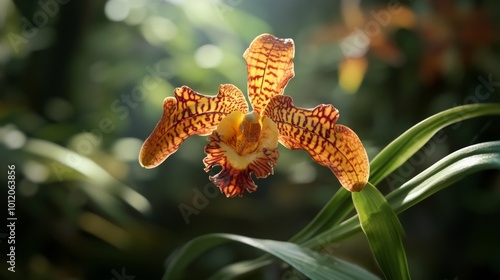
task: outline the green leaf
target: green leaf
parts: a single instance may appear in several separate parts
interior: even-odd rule
[[[401,165],[415,153],[441,129],[452,124],[467,119],[487,115],[500,115],[500,104],[474,104],[461,106],[446,110],[432,116],[413,126],[383,149],[370,163],[370,183],[377,185],[384,178]],[[334,196],[307,226],[290,240],[299,243],[325,230],[337,225],[354,207],[350,202],[348,192],[340,188]]]
[[[120,199],[142,214],[148,214],[151,210],[151,206],[148,200],[143,196],[130,187],[125,185],[109,174],[106,170],[90,159],[82,156],[75,152],[45,140],[37,139],[29,139],[23,149],[25,153],[53,161],[51,166],[57,180],[80,180],[92,183],[92,185],[83,185],[82,189],[99,209],[120,223],[125,224],[130,222],[129,216],[119,209],[122,209]],[[77,173],[71,172],[69,170],[77,171]]]
[[[402,240],[403,233],[403,229],[396,214],[388,203],[385,198],[372,184],[368,183],[362,191],[352,193],[352,199],[358,214],[361,227],[369,242],[370,246],[379,266],[383,272],[387,279],[410,279],[409,271],[405,252]]]
[[[328,255],[320,254],[310,249],[302,247],[294,243],[270,240],[258,239],[242,236],[230,234],[209,234],[193,239],[182,248],[174,257],[168,267],[163,279],[180,279],[183,275],[184,270],[190,262],[209,249],[226,242],[231,241],[239,242],[261,250],[270,254],[286,262],[299,271],[311,279],[379,279],[374,275],[359,267]],[[233,266],[236,270],[238,268]]]
[[[447,156],[408,181],[399,188],[387,195],[387,199],[396,212],[400,213],[413,206],[435,193],[456,182],[469,175],[483,170],[492,169],[500,169],[500,141],[493,141],[478,144],[463,148]]]
[[[238,276],[243,275],[250,272],[272,263],[273,260],[269,254],[264,255],[255,259],[237,262],[226,266],[221,269],[211,276],[208,280],[230,280],[235,278]]]
[[[500,141],[494,141],[473,145],[459,150],[445,157],[409,181],[393,191],[387,196],[387,200],[396,213],[400,213],[404,211],[438,191],[442,190],[457,181],[473,173],[485,170],[496,169],[500,169]],[[337,242],[358,232],[361,228],[356,215],[340,224],[331,228],[300,245],[310,248],[314,248],[319,241],[327,239],[333,242]]]
[[[304,228],[288,241],[296,243],[301,243],[313,238],[316,233],[324,231],[330,227],[339,223],[349,214],[352,209],[352,203],[348,198],[350,197],[350,193],[344,188],[339,188],[338,190],[317,216]],[[259,268],[269,263],[270,261],[269,255],[265,255],[256,259],[252,260],[243,261],[228,265],[213,275],[210,279],[231,279],[240,274],[244,274],[251,271]]]
[[[424,120],[412,127],[397,138],[388,145],[371,161],[370,168],[370,182],[375,185],[405,162],[431,139],[435,133],[444,127],[463,120],[486,115],[500,115],[500,104],[472,104],[457,107],[443,111]]]
[[[410,158],[416,152],[441,129],[456,122],[471,118],[488,115],[500,115],[500,104],[474,104],[470,105],[460,106],[435,114],[412,127],[384,148],[370,163],[370,182],[375,185]],[[353,205],[349,203],[349,193],[341,188],[308,225],[290,240],[314,249],[318,244],[318,240],[330,239],[334,241],[343,239],[359,231],[360,227],[357,216],[350,218],[339,225],[338,223],[353,209]],[[406,188],[397,189],[388,196],[388,200],[398,213],[411,206],[404,199],[405,192],[418,191],[416,185],[412,183]],[[480,161],[478,166],[474,166],[471,172],[466,171],[467,174],[481,170],[496,168],[494,163]],[[264,265],[269,258],[263,257],[249,262],[254,264],[250,267],[258,267]],[[437,186],[427,185],[427,189],[437,191],[446,187],[452,183],[446,182]],[[426,174],[427,178],[433,172],[438,172],[429,167]],[[421,196],[413,196],[415,202],[426,198]],[[460,151],[453,154],[460,155]],[[423,180],[424,176],[419,178]]]
[[[423,200],[436,192],[441,190],[451,185],[455,182],[473,173],[484,170],[495,169],[500,169],[500,141],[494,141],[473,145],[459,150],[445,157],[387,195],[387,200],[396,213],[400,213]],[[305,247],[312,248],[317,248],[322,241],[327,240],[332,243],[340,241],[360,231],[361,229],[359,222],[358,216],[356,215],[318,234],[312,235],[306,235],[313,237],[307,240],[301,240],[300,244]],[[245,262],[247,266],[256,269],[269,263],[269,258],[263,257],[257,259]],[[324,225],[328,223],[325,215],[317,215],[322,217]],[[333,209],[330,203],[323,209]],[[333,199],[329,202],[337,201]]]
[[[339,188],[338,190],[330,200],[320,212],[315,217],[311,222],[298,233],[291,238],[290,241],[295,243],[299,243],[307,240],[311,238],[316,234],[339,223],[350,213],[352,209],[352,205],[349,199],[351,193],[344,188]]]

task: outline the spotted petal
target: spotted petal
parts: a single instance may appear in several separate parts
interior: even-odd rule
[[[181,87],[174,90],[175,97],[167,97],[163,103],[163,115],[155,128],[143,145],[140,152],[139,159],[141,165],[146,168],[152,168],[162,163],[165,159],[176,151],[185,139],[192,135],[205,135],[211,133],[225,116],[234,111],[248,112],[248,106],[241,91],[233,85],[228,84],[219,86],[219,92],[217,96],[207,96],[196,92],[186,86]]]
[[[369,174],[369,164],[366,152],[361,142],[355,133],[347,127],[335,123],[339,117],[338,110],[331,105],[320,105],[312,109],[306,109],[295,107],[290,96],[275,96],[269,103],[263,115],[270,117],[276,124],[280,133],[279,140],[284,146],[290,149],[302,149],[308,152],[313,159],[320,164],[329,167],[336,176],[344,188],[350,191],[361,191],[367,182]]]
[[[255,38],[243,55],[247,65],[248,79],[248,92],[250,101],[254,111],[261,114],[269,101],[273,96],[282,94],[288,82],[294,75],[293,65],[294,49],[294,44],[292,39],[281,39],[269,34],[263,34]]]

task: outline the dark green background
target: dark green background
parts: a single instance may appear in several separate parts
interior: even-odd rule
[[[360,10],[365,19],[349,24],[357,15],[345,9],[347,1],[258,1],[242,0],[178,1],[122,1],[121,8],[129,5],[137,20],[111,21],[105,13],[105,1],[42,1],[53,3],[50,10],[45,9],[36,1],[4,1],[0,10],[0,168],[6,174],[8,164],[15,164],[17,172],[16,223],[16,274],[8,272],[6,263],[7,241],[1,238],[1,277],[11,279],[111,279],[124,272],[138,279],[159,279],[169,254],[194,237],[213,232],[226,232],[267,239],[286,240],[299,230],[317,213],[340,185],[329,169],[318,165],[303,151],[290,151],[280,146],[281,155],[273,176],[256,181],[260,190],[240,198],[227,199],[221,195],[213,195],[214,188],[203,169],[205,137],[191,137],[165,163],[152,170],[142,170],[136,159],[140,143],[148,136],[161,115],[161,102],[175,87],[186,85],[203,94],[215,94],[219,84],[231,83],[246,91],[246,72],[242,54],[253,38],[264,32],[296,41],[295,74],[285,91],[300,107],[312,107],[321,103],[333,103],[340,111],[339,123],[349,126],[361,137],[371,159],[393,139],[417,122],[442,110],[463,104],[500,101],[499,3],[495,1],[389,1],[415,19],[411,27],[398,24],[403,17],[390,13],[387,26],[376,18],[389,9],[385,1],[361,1]],[[411,273],[415,279],[444,279],[499,278],[500,248],[500,175],[496,170],[471,176],[400,215],[406,234],[405,242]],[[385,194],[447,154],[470,144],[499,139],[500,119],[478,118],[449,127],[436,136],[411,160],[378,186]],[[367,69],[359,89],[352,94],[338,85],[339,66],[343,59],[341,41],[350,33],[371,27],[378,40],[366,50]],[[28,151],[25,144],[39,141],[77,152],[90,159],[122,183],[144,196],[151,205],[151,211],[140,213],[125,202],[115,186],[90,172],[91,181],[63,164],[71,160],[71,153],[49,148],[42,150],[60,161]],[[188,275],[201,279],[225,264],[257,256],[257,252],[240,245],[224,245],[193,264]],[[326,251],[378,273],[363,235],[357,236],[338,244],[325,244]],[[202,68],[195,60],[195,52],[206,43],[216,46],[222,54],[222,61],[215,68]],[[253,279],[306,279],[296,273],[276,265],[249,277]],[[156,70],[155,85],[138,99],[128,99],[152,72]],[[202,208],[186,222],[178,208],[187,206]],[[196,199],[197,194],[210,191],[206,201]],[[36,30],[27,26],[27,22],[40,24]],[[77,171],[89,167],[77,161]],[[479,87],[489,80],[494,82],[488,87]],[[7,175],[3,175],[0,180],[6,186]],[[8,188],[2,187],[4,200]]]

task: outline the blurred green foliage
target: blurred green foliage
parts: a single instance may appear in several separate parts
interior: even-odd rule
[[[273,176],[257,182],[259,190],[242,198],[230,199],[215,194],[202,165],[204,137],[191,138],[168,160],[156,169],[144,170],[138,165],[137,156],[141,144],[154,127],[162,112],[161,102],[175,87],[186,85],[203,94],[215,94],[220,83],[232,83],[242,89],[246,87],[246,72],[242,54],[253,38],[265,32],[284,38],[293,38],[296,45],[295,76],[285,90],[299,107],[310,107],[320,103],[333,103],[341,113],[339,122],[349,126],[360,136],[371,158],[387,144],[415,123],[439,111],[462,104],[499,102],[500,78],[499,5],[497,1],[306,1],[190,0],[144,1],[119,0],[97,1],[43,0],[41,1],[0,1],[0,164],[5,174],[9,163],[17,167],[16,226],[16,274],[10,273],[4,260],[0,274],[7,279],[111,279],[125,272],[139,279],[160,279],[166,258],[177,248],[191,239],[206,233],[225,232],[260,238],[286,240],[302,228],[332,196],[340,185],[328,169],[315,164],[306,153],[280,148],[281,156]],[[497,170],[467,177],[454,188],[441,192],[400,216],[407,235],[404,241],[412,274],[417,279],[439,279],[470,278],[481,273],[487,278],[499,277],[500,175]],[[499,118],[480,118],[461,122],[447,128],[404,165],[377,186],[384,193],[407,180],[445,155],[470,144],[499,139]],[[221,246],[193,267],[203,276],[224,264],[255,256],[255,252],[246,248]],[[363,236],[335,245],[334,255],[378,273]],[[272,266],[252,278],[282,279],[283,272],[279,266]],[[182,204],[200,209],[186,219],[178,209]],[[7,244],[2,238],[2,261],[6,256]],[[0,178],[3,186],[7,186],[6,175]],[[5,202],[7,188],[2,187]],[[201,192],[208,200],[199,199]]]

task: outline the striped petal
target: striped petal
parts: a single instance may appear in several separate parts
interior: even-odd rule
[[[248,106],[241,91],[233,85],[228,84],[219,86],[219,92],[217,96],[207,96],[196,92],[186,86],[181,87],[174,90],[175,97],[167,97],[163,103],[163,114],[152,133],[146,140],[143,145],[140,152],[139,159],[140,164],[146,168],[152,168],[158,165],[177,150],[184,140],[193,135],[205,135],[211,133],[217,126],[224,117],[234,111],[248,112]]]
[[[286,147],[290,149],[302,149],[308,152],[313,159],[318,163],[328,167],[336,176],[343,187],[350,191],[361,191],[368,181],[369,171],[369,164],[366,152],[360,140],[354,132],[347,127],[335,123],[339,117],[338,110],[331,105],[320,105],[312,109],[306,109],[295,107],[290,96],[275,96],[269,103],[263,115],[270,117],[276,124],[280,134],[279,141]]]
[[[263,34],[255,38],[243,55],[247,65],[248,79],[248,95],[254,111],[261,114],[269,101],[273,96],[282,94],[288,82],[294,75],[293,65],[294,49],[294,44],[292,39],[281,39],[269,34]]]

